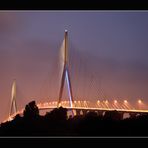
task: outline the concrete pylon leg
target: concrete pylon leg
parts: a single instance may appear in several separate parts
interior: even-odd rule
[[[62,106],[61,105],[61,100],[63,92],[64,85],[65,75],[65,70],[66,70],[64,65],[63,73],[62,74],[61,85],[59,94],[59,98],[57,106],[58,107]]]
[[[80,115],[80,111],[82,111],[77,109],[76,111],[76,115],[79,116]]]
[[[132,118],[136,117],[137,113],[129,113],[130,117],[131,118]]]
[[[11,98],[11,102],[10,106],[9,117],[14,113],[15,115],[17,111],[16,96],[16,80],[14,80],[12,85]]]
[[[87,110],[82,110],[83,115],[85,116],[87,114]]]
[[[98,112],[97,110],[97,114],[100,116],[103,116],[103,112],[105,112],[100,110]]]

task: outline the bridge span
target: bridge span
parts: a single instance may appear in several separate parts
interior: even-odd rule
[[[116,100],[101,100],[103,99],[98,100],[95,102],[83,100],[84,101],[80,100],[76,101],[74,97],[70,72],[69,64],[68,45],[68,34],[67,30],[65,30],[64,39],[62,43],[61,49],[62,57],[61,65],[60,84],[59,94],[57,100],[58,101],[54,101],[42,103],[37,103],[39,110],[51,110],[55,108],[57,108],[61,106],[68,109],[70,112],[70,110],[74,112],[75,114],[73,115],[85,114],[88,112],[93,111],[99,114],[104,114],[104,112],[109,111],[115,111],[115,110],[123,114],[126,113],[130,114],[131,116],[134,115],[143,114],[148,113],[148,105],[146,105],[146,103],[139,99],[134,104],[129,102],[128,101],[128,100],[119,101],[118,99]],[[11,99],[10,110],[8,119],[4,120],[6,121],[11,120],[18,114],[23,114],[24,109],[18,111],[18,109],[16,101],[16,81],[15,79],[12,86]],[[67,101],[62,101],[63,95],[64,86],[65,82],[67,85],[68,98],[69,100]]]
[[[84,115],[89,112],[95,112],[99,115],[103,115],[106,111],[117,111],[122,114],[123,117],[125,113],[128,113],[130,117],[131,116],[135,116],[143,114],[148,114],[148,110],[143,108],[139,109],[137,109],[132,106],[126,101],[122,102],[124,103],[119,103],[115,100],[112,102],[110,102],[106,100],[107,101],[97,101],[97,102],[93,104],[92,102],[86,101],[74,101],[74,103],[72,107],[68,104],[70,104],[70,101],[61,101],[61,106],[69,111],[73,111],[74,113],[74,115]],[[46,110],[44,111],[50,111],[56,108],[57,108],[58,101],[50,101],[52,102],[38,103],[37,106],[40,111]],[[4,122],[13,120],[17,114],[20,114],[22,117],[24,109],[22,109],[20,110],[8,117]]]

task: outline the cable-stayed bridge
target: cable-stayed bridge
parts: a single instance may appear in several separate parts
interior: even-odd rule
[[[132,105],[128,100],[122,100],[113,99],[109,100],[102,98],[101,98],[96,101],[92,101],[77,99],[74,98],[73,85],[71,79],[71,75],[69,62],[68,45],[68,34],[67,30],[65,30],[64,39],[61,47],[62,51],[61,54],[62,60],[60,64],[61,64],[60,86],[59,92],[57,92],[59,96],[58,96],[57,100],[42,103],[38,103],[37,105],[39,109],[40,110],[55,109],[53,108],[59,107],[61,106],[66,108],[72,112],[72,115],[86,114],[89,111],[94,111],[98,113],[98,114],[102,114],[106,111],[110,111],[117,110],[117,111],[123,113],[121,114],[128,113],[133,115],[134,114],[138,115],[136,114],[148,113],[147,105],[140,99],[135,102],[136,105]],[[12,87],[11,102],[9,116],[7,120],[12,120],[15,115],[19,113],[20,114],[22,114],[24,109],[18,111],[17,109],[16,94],[17,94],[16,89],[16,80],[14,80]],[[67,86],[68,98],[69,100],[62,99],[63,97],[64,90],[64,86]],[[90,86],[91,84],[91,89],[93,89],[92,85],[93,85],[91,80]]]

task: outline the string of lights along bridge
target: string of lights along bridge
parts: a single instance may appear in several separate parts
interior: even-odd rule
[[[61,56],[62,56],[61,69],[62,72],[60,78],[60,88],[59,92],[55,92],[59,94],[59,95],[58,99],[55,101],[51,101],[42,103],[38,103],[37,105],[39,109],[40,110],[44,110],[53,109],[61,106],[65,108],[66,108],[72,112],[72,115],[77,114],[84,114],[88,112],[89,111],[94,111],[98,113],[102,113],[106,111],[111,111],[116,110],[122,113],[136,114],[147,113],[148,113],[147,104],[141,99],[137,99],[134,104],[130,102],[131,101],[124,99],[126,100],[110,99],[106,99],[100,98],[96,101],[80,100],[75,100],[74,96],[73,95],[73,85],[71,79],[69,64],[68,47],[68,32],[69,31],[65,30],[64,38],[61,49],[62,49]],[[18,110],[17,111],[16,93],[17,95],[16,88],[16,81],[15,79],[12,86],[11,101],[10,110],[8,118],[4,121],[12,120],[16,115],[17,114],[22,114],[24,109]],[[69,100],[62,100],[63,93],[64,89],[64,85],[68,86],[67,87],[68,96]]]

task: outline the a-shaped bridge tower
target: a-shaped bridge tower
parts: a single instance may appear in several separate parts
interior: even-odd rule
[[[11,96],[11,102],[10,106],[9,117],[13,114],[16,114],[17,113],[17,109],[16,98],[16,80],[14,80],[12,85]]]
[[[71,82],[69,69],[68,62],[68,32],[69,31],[65,30],[64,41],[64,45],[62,51],[63,49],[62,53],[63,51],[62,55],[63,53],[63,58],[64,62],[63,60],[64,63],[62,69],[62,74],[60,86],[59,97],[57,105],[59,108],[61,105],[61,101],[63,92],[64,84],[65,80],[66,80],[68,91],[69,100],[70,104],[70,107],[73,107],[74,102],[73,99],[72,87]]]

